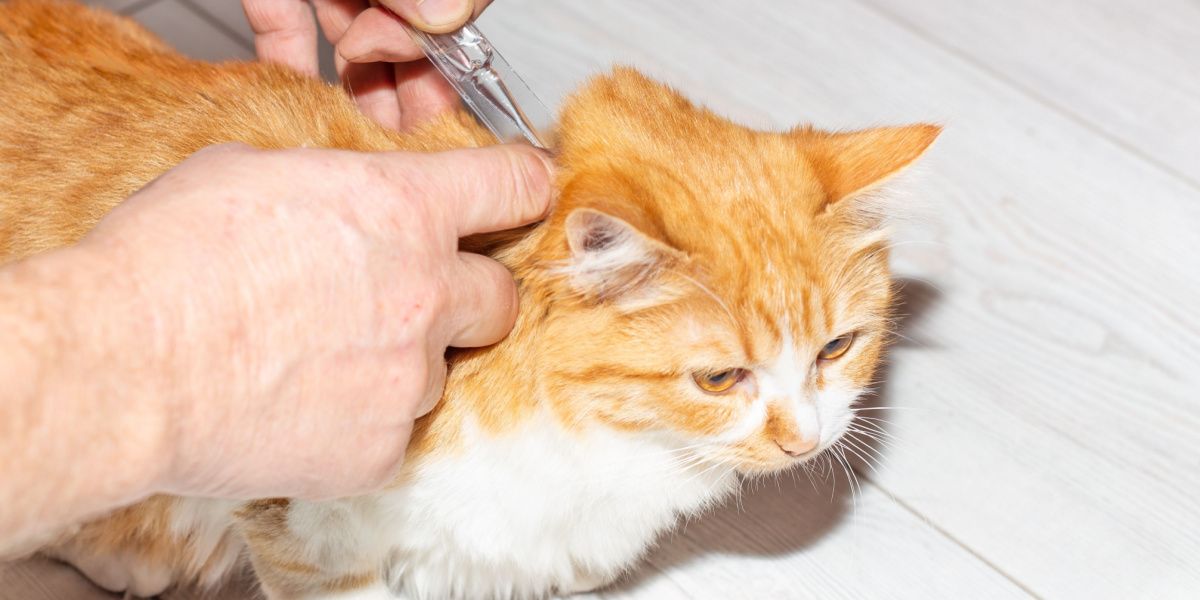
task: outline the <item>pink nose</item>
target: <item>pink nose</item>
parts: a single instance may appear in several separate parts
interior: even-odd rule
[[[811,451],[817,447],[818,441],[814,439],[807,439],[798,435],[775,439],[775,441],[782,451],[792,457],[797,457]]]

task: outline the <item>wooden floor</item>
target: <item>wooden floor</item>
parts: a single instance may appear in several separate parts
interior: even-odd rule
[[[697,1],[661,0],[497,0],[480,25],[552,107],[583,78],[615,62],[637,65],[723,113],[750,124],[779,128],[805,121],[832,128],[931,120],[947,126],[904,202],[912,217],[900,224],[894,261],[906,284],[907,317],[877,404],[891,437],[875,468],[857,464],[861,489],[852,493],[844,477],[811,482],[801,474],[766,483],[665,541],[643,569],[605,598],[1081,598],[1200,598],[1200,4],[1193,0],[1009,0]],[[189,53],[205,58],[250,57],[253,51],[236,0],[103,0],[141,20]],[[37,562],[0,571],[0,598],[100,598],[97,593],[58,591],[59,581],[77,576],[63,568]]]

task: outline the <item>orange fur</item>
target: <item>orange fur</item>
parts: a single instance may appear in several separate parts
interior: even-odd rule
[[[558,205],[545,224],[465,244],[486,249],[513,271],[520,284],[522,313],[510,337],[489,348],[454,353],[444,400],[416,426],[405,472],[397,486],[418,476],[425,460],[458,452],[465,422],[497,437],[522,425],[537,409],[548,408],[567,430],[666,431],[682,437],[717,436],[753,401],[750,385],[723,395],[699,395],[691,384],[692,371],[764,367],[790,344],[797,355],[814,356],[827,341],[850,330],[859,332],[853,352],[833,366],[815,365],[814,390],[835,382],[856,389],[870,385],[883,348],[891,299],[886,247],[871,214],[857,199],[917,158],[937,136],[938,127],[923,125],[836,134],[803,128],[788,132],[758,132],[731,123],[630,69],[618,69],[585,85],[565,106],[558,125]],[[18,0],[0,6],[0,207],[0,262],[75,242],[124,197],[204,145],[235,140],[266,148],[313,146],[366,150],[403,149],[428,151],[489,143],[489,135],[463,115],[451,115],[408,136],[385,130],[360,115],[342,91],[276,67],[250,63],[207,64],[182,58],[132,22],[70,3]],[[169,566],[177,580],[204,579],[210,557],[192,556],[188,538],[168,535],[164,519],[174,500],[159,496],[90,524],[58,546],[100,553],[135,552],[146,561]],[[287,500],[251,502],[240,509],[242,535],[268,588],[293,595],[309,589],[354,588],[365,580],[361,572],[333,573],[294,558],[287,535]],[[577,253],[608,239],[569,239],[589,213],[617,223],[615,231],[630,233],[648,262],[605,274],[592,288],[571,267]],[[747,472],[771,471],[796,463],[779,448],[807,444],[788,409],[773,408],[760,431],[726,447],[718,457]]]

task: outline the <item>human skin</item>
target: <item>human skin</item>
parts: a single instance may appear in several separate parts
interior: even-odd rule
[[[26,545],[64,526],[156,493],[238,498],[281,496],[321,498],[356,494],[383,486],[399,468],[413,421],[434,406],[445,379],[444,349],[491,344],[507,334],[517,311],[515,285],[506,269],[486,257],[457,251],[459,237],[532,223],[548,212],[551,190],[548,161],[540,152],[525,146],[502,146],[431,154],[296,150],[261,151],[230,143],[202,150],[127,199],[78,244],[0,267],[0,417],[0,550]]]
[[[441,33],[455,30],[487,8],[492,0],[383,0],[373,3],[368,0],[310,0],[316,15],[315,23],[308,3],[297,0],[243,0],[243,6],[254,35],[259,59],[287,65],[300,72],[316,76],[318,71],[317,50],[317,27],[336,49],[335,63],[340,77],[362,110],[378,122],[392,129],[405,130],[454,105],[458,101],[453,91],[427,60],[405,30],[404,23],[432,33]]]

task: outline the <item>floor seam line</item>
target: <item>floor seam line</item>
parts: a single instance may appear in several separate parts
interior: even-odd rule
[[[161,0],[140,0],[119,10],[117,14],[128,16],[132,16],[137,12],[146,8],[159,2]]]
[[[971,547],[947,530],[872,478],[855,467],[851,467],[855,475],[859,480],[877,489],[907,512],[990,569],[1011,583],[1030,597],[1036,600],[1045,600],[1042,596],[1033,591],[1030,587],[975,549]]]

